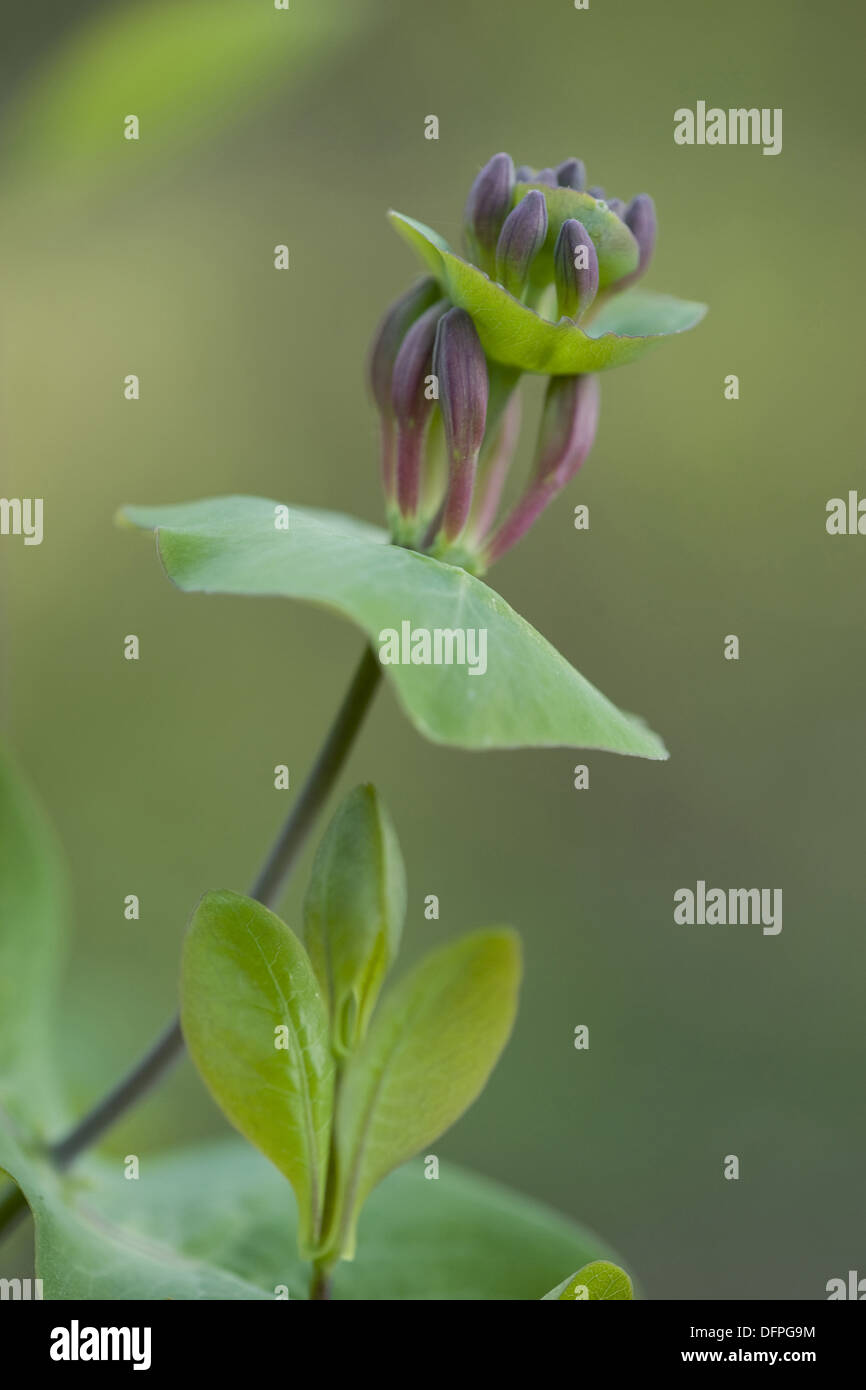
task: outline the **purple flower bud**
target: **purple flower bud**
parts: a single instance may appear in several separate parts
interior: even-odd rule
[[[484,559],[487,567],[519,541],[549,503],[575,475],[592,447],[598,424],[600,397],[599,383],[596,375],[550,378],[543,410],[533,477],[526,491],[486,548]]]
[[[488,399],[488,376],[486,359],[471,316],[463,309],[453,308],[441,318],[436,335],[434,354],[434,369],[439,385],[439,397],[449,462],[449,483],[443,511],[442,526],[445,539],[452,543],[463,531],[470,512],[478,454],[484,437]]]
[[[544,242],[548,225],[548,215],[546,198],[540,190],[534,189],[528,192],[506,218],[496,247],[496,279],[515,297],[520,298],[526,286],[531,264]]]
[[[554,188],[559,186],[556,172],[553,168],[547,167],[536,172],[533,176],[531,182],[536,184],[540,183]]]
[[[655,245],[657,230],[657,222],[654,203],[650,195],[640,194],[632,199],[625,211],[624,221],[631,231],[637,242],[639,250],[639,259],[638,266],[631,279],[636,278],[644,272],[651,258]]]
[[[397,424],[397,453],[396,466],[397,500],[403,517],[416,515],[418,505],[424,438],[435,398],[426,379],[433,373],[432,356],[438,322],[447,308],[447,300],[442,299],[432,305],[409,328],[398,351],[392,375],[391,404]]]
[[[394,435],[391,393],[393,370],[399,349],[408,330],[418,317],[440,297],[440,288],[431,276],[413,286],[389,308],[379,324],[368,359],[368,379],[372,395],[380,413],[382,430],[382,469],[386,498],[392,500],[394,488]]]
[[[520,165],[515,172],[515,181],[518,183],[529,183],[533,181],[533,169],[527,165]]]
[[[498,153],[486,164],[474,181],[467,202],[464,216],[467,239],[482,268],[492,271],[497,239],[511,203],[515,180],[512,160],[506,153]]]
[[[584,191],[586,184],[586,172],[584,163],[580,159],[572,157],[562,162],[555,170],[559,186],[569,187],[577,191]]]
[[[583,225],[575,219],[567,219],[562,225],[554,250],[554,273],[557,295],[558,313],[577,323],[594,299],[598,289],[599,277],[598,257],[592,240]]]
[[[620,220],[624,220],[624,216],[626,209],[626,205],[624,201],[618,198],[609,198],[607,202],[608,209],[614,213]]]
[[[602,200],[606,200],[606,194],[604,188],[597,186],[593,186],[586,190],[588,194],[594,198]]]

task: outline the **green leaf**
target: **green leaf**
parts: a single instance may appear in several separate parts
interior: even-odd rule
[[[168,575],[182,590],[232,594],[279,595],[310,600],[335,609],[359,625],[375,645],[384,630],[401,631],[404,620],[414,628],[486,630],[487,671],[472,677],[464,665],[385,665],[406,713],[421,733],[437,742],[473,749],[568,746],[601,749],[655,759],[667,757],[662,741],[636,718],[622,714],[489,586],[458,568],[389,544],[385,532],[343,516],[292,508],[287,532],[274,527],[275,502],[239,496],[155,508],[127,507],[120,517],[140,528],[157,530],[159,552]]]
[[[486,354],[497,361],[528,372],[558,375],[598,372],[635,361],[655,343],[696,325],[706,313],[705,305],[628,289],[602,306],[587,332],[566,318],[554,324],[523,304],[478,268],[454,254],[440,236],[424,225],[394,211],[388,215],[399,233],[421,257],[422,261],[441,283],[450,300],[471,314]],[[617,312],[618,300],[627,307]]]
[[[318,849],[304,905],[305,944],[330,1009],[333,1047],[339,1056],[345,1056],[362,1041],[386,973],[398,952],[406,906],[406,873],[394,826],[374,787],[367,785],[356,788],[339,807]]]
[[[0,1124],[0,1167],[15,1167],[35,1214],[37,1273],[44,1281],[45,1299],[264,1299],[282,1285],[293,1299],[306,1299],[311,1273],[296,1251],[297,1206],[287,1182],[264,1158],[240,1138],[211,1141],[159,1155],[142,1155],[139,1180],[125,1180],[121,1161],[90,1160],[80,1178],[58,1181],[10,1145]],[[420,1159],[390,1175],[369,1198],[361,1218],[359,1259],[339,1266],[333,1279],[336,1300],[533,1300],[566,1269],[615,1254],[598,1237],[540,1203],[442,1160],[437,1181],[425,1179],[425,1163]]]
[[[329,1045],[328,1020],[320,989],[303,945],[280,919],[257,902],[232,892],[206,893],[193,914],[184,946],[182,971],[182,1024],[189,1051],[210,1092],[234,1126],[265,1154],[293,1185],[301,1213],[301,1240],[304,1251],[312,1250],[319,1237],[327,1169],[334,1085],[334,1064]]]
[[[386,996],[374,1018],[365,1042],[349,1061],[341,1082],[335,1125],[337,1207],[324,1243],[330,1252],[350,1258],[354,1250],[357,1217],[369,1192],[393,1169],[446,1131],[480,1093],[508,1038],[515,1017],[521,969],[519,940],[510,930],[484,930],[430,954]]]
[[[61,1178],[34,1152],[28,1152],[13,1138],[7,1117],[0,1110],[0,1167],[18,1183],[34,1217],[36,1274],[43,1282],[43,1297],[50,1300],[260,1300],[270,1297],[263,1289],[172,1244],[163,1244],[150,1229],[138,1232],[124,1228],[107,1210],[99,1178],[109,1169],[95,1166],[81,1178]],[[127,1218],[136,1205],[138,1183],[123,1180],[119,1159],[112,1173],[118,1179],[115,1207],[116,1215]],[[205,1179],[202,1168],[198,1170],[199,1184]]]
[[[38,807],[6,756],[0,754],[0,1104],[24,1123],[57,1118],[52,1052],[54,999],[60,960],[65,889],[59,854],[52,832]]]
[[[108,9],[77,28],[24,87],[22,95],[7,114],[9,154],[16,168],[56,180],[61,174],[75,180],[135,175],[160,160],[214,137],[223,126],[243,116],[290,79],[301,80],[314,70],[317,56],[342,45],[353,36],[368,7],[357,3],[341,15],[339,24],[312,0],[293,0],[289,11],[276,11],[271,1],[248,5],[234,0],[158,0]],[[140,140],[124,139],[123,123],[128,113],[139,116]]]
[[[573,1301],[633,1300],[633,1289],[631,1281],[625,1270],[606,1260],[598,1260],[587,1264],[547,1293],[542,1300]]]

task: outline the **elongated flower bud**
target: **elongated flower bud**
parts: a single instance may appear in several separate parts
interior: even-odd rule
[[[613,212],[623,221],[627,205],[622,199],[616,198],[609,198],[607,202],[608,209]]]
[[[412,518],[417,513],[420,487],[420,477],[425,432],[435,400],[435,394],[428,380],[433,371],[432,357],[437,325],[448,305],[443,298],[432,305],[409,328],[397,353],[392,376],[391,403],[397,427],[396,490],[401,515]]]
[[[636,278],[644,272],[651,258],[655,244],[657,232],[657,222],[654,202],[650,195],[640,194],[631,200],[625,211],[624,220],[634,236],[639,248],[639,260],[637,269],[631,279]]]
[[[368,379],[371,392],[380,414],[382,433],[382,468],[385,493],[389,501],[393,499],[395,486],[395,456],[394,415],[391,396],[393,372],[399,349],[408,330],[421,314],[439,298],[441,293],[436,280],[429,276],[413,286],[390,306],[380,322],[373,340],[368,361]]]
[[[405,871],[397,837],[386,808],[371,785],[357,787],[343,802],[329,826],[317,852],[304,905],[305,944],[330,1010],[332,1045],[339,1056],[345,1056],[361,1042],[386,973],[398,951],[406,905]]]
[[[533,181],[533,170],[531,166],[525,165],[520,165],[515,172],[515,180],[519,183],[529,183]]]
[[[559,316],[578,322],[595,297],[598,289],[599,279],[598,257],[592,240],[583,225],[575,219],[567,219],[562,225],[554,250],[554,270]]]
[[[555,170],[559,186],[569,187],[577,191],[584,191],[586,184],[586,172],[584,164],[580,159],[572,157],[562,162]]]
[[[439,397],[449,462],[449,481],[442,519],[442,530],[446,540],[451,543],[463,530],[469,515],[478,456],[484,436],[488,399],[488,377],[486,359],[472,319],[464,309],[453,308],[441,318],[436,336],[433,367],[439,384]]]
[[[470,191],[465,210],[465,230],[470,247],[480,266],[491,273],[494,267],[497,239],[511,204],[515,180],[513,163],[509,155],[500,152],[488,162],[477,176]]]
[[[600,402],[599,382],[596,374],[572,377],[551,377],[546,393],[533,476],[523,496],[497,531],[484,552],[487,567],[513,546],[526,532],[551,501],[574,476],[590,451],[596,435]]]
[[[536,172],[533,176],[531,182],[544,184],[551,187],[559,187],[556,172],[553,168],[547,167]]]
[[[496,279],[515,297],[520,298],[525,290],[531,264],[544,242],[548,225],[547,203],[544,194],[536,189],[528,192],[506,218],[496,247]]]
[[[568,483],[582,465],[594,442],[598,423],[600,400],[599,380],[596,374],[552,377],[548,385],[541,419],[534,475],[537,483],[553,487],[557,492]]]

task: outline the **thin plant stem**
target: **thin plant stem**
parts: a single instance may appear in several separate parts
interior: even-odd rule
[[[373,650],[367,646],[323,745],[290,814],[249,891],[249,896],[270,907],[275,903],[344,764],[362,724],[380,680],[381,670]],[[142,1058],[112,1090],[68,1134],[49,1147],[48,1153],[55,1165],[63,1170],[107,1131],[126,1110],[135,1105],[183,1054],[184,1042],[179,1018],[175,1018]],[[9,1229],[23,1202],[8,1198],[0,1204],[0,1236]]]

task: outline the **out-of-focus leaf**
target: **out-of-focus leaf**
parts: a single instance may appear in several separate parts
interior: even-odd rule
[[[359,625],[375,645],[383,631],[403,632],[403,624],[428,631],[461,629],[486,634],[486,671],[473,677],[465,664],[388,664],[384,666],[410,719],[423,735],[438,742],[474,749],[565,746],[593,748],[656,759],[668,757],[661,740],[638,719],[620,712],[489,586],[456,567],[387,543],[385,532],[341,515],[291,507],[288,530],[275,529],[276,503],[252,497],[224,497],[171,506],[124,508],[120,520],[158,532],[158,550],[169,577],[183,590],[215,593],[283,596],[310,600],[335,609]]]
[[[521,1194],[441,1160],[437,1179],[427,1178],[425,1160],[421,1157],[388,1176],[369,1198],[361,1215],[357,1259],[336,1267],[332,1295],[339,1300],[533,1300],[565,1270],[615,1254],[600,1238],[553,1210]],[[311,1271],[298,1257],[295,1246],[296,1216],[294,1197],[285,1181],[263,1157],[241,1140],[229,1139],[192,1146],[143,1162],[139,1182],[125,1182],[119,1164],[101,1176],[88,1200],[135,1235],[175,1249],[271,1294],[281,1284],[293,1299],[307,1297]]]
[[[57,846],[48,824],[7,757],[0,752],[0,1105],[24,1124],[41,1123],[55,1118],[56,1095],[52,1058],[54,997],[62,940],[64,885]]]
[[[106,7],[79,28],[25,84],[6,116],[7,159],[20,174],[59,178],[102,180],[147,167],[209,138],[274,92],[283,81],[298,82],[315,70],[318,59],[349,41],[368,10],[364,0],[337,7],[322,0],[292,0],[290,10],[276,10],[270,0],[139,0],[134,4]],[[140,118],[140,139],[124,139],[124,120],[129,114]]]
[[[352,1255],[358,1214],[369,1193],[389,1172],[442,1134],[479,1095],[509,1036],[516,1010],[521,969],[519,941],[511,930],[485,930],[474,933],[429,955],[382,1000],[363,1046],[351,1057],[341,1082],[335,1126],[338,1206],[324,1242],[336,1253]]]
[[[333,1102],[334,1070],[325,1005],[306,951],[292,931],[274,914],[252,899],[226,891],[206,893],[194,913],[185,939],[182,973],[182,1023],[191,1056],[215,1099],[234,1126],[261,1150],[292,1183],[301,1213],[301,1240],[305,1251],[317,1242],[322,1214]]]
[[[0,1110],[0,1168],[17,1182],[33,1214],[35,1229],[36,1276],[42,1280],[45,1300],[261,1300],[273,1295],[227,1270],[214,1267],[196,1254],[162,1242],[151,1231],[128,1230],[106,1211],[97,1177],[61,1178],[34,1153],[25,1151],[12,1135],[6,1118]],[[126,1217],[137,1207],[136,1182],[123,1180],[119,1160],[115,1170],[121,1182],[115,1205],[117,1216]],[[200,1169],[198,1183],[207,1181]]]

